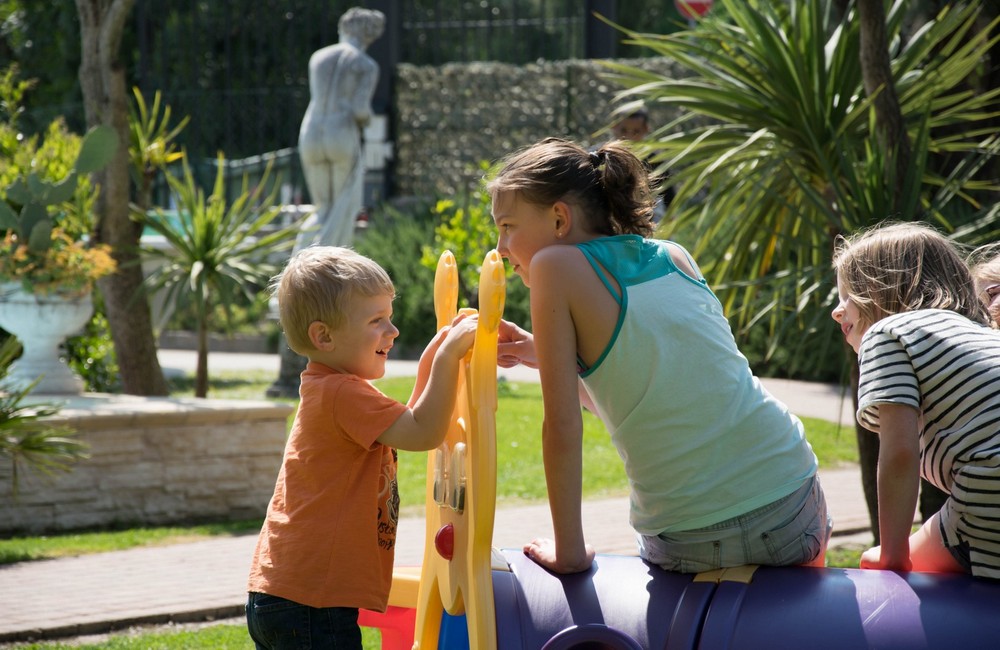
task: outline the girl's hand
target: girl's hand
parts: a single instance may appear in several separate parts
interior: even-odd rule
[[[861,557],[860,564],[860,569],[872,569],[898,571],[908,572],[912,570],[912,564],[908,555],[903,557],[893,557],[888,554],[883,555],[881,546],[876,546],[864,552]]]
[[[589,544],[585,544],[585,556],[565,563],[562,558],[557,558],[555,541],[549,538],[537,538],[523,547],[524,554],[541,566],[555,573],[564,574],[575,573],[589,570],[595,557],[595,551]]]
[[[520,364],[530,368],[538,369],[537,358],[534,347],[534,340],[532,334],[524,330],[512,322],[501,320],[498,331],[498,354],[497,365],[504,368],[509,368]]]

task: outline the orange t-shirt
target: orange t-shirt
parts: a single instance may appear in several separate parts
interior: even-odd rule
[[[283,461],[252,561],[248,590],[272,595],[313,607],[352,607],[384,612],[391,583],[399,503],[396,480],[396,451],[375,441],[408,407],[388,397],[357,376],[340,373],[318,363],[309,363],[301,376],[300,402],[284,453]]]

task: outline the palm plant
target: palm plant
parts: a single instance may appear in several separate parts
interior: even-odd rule
[[[690,74],[678,80],[622,65],[612,65],[612,75],[626,87],[619,99],[669,107],[683,113],[656,133],[647,147],[662,168],[670,170],[677,194],[661,232],[690,246],[742,335],[766,327],[771,354],[781,341],[804,366],[845,352],[828,317],[836,297],[830,262],[836,237],[887,219],[928,221],[966,244],[994,240],[1000,235],[996,182],[979,181],[980,170],[1000,149],[995,131],[987,122],[998,115],[1000,88],[971,91],[965,85],[997,42],[996,21],[978,30],[976,2],[949,7],[911,34],[905,34],[906,0],[891,0],[885,24],[894,87],[910,147],[910,165],[899,169],[896,153],[879,134],[873,95],[866,93],[862,73],[860,24],[852,3],[843,17],[834,15],[834,3],[794,0],[782,4],[761,0],[717,0],[717,8],[692,31],[663,36],[628,33],[630,41],[679,62]],[[875,438],[859,430],[859,441]],[[947,159],[946,173],[937,171]]]
[[[222,304],[225,324],[233,320],[229,307],[240,293],[250,299],[280,269],[273,259],[293,247],[299,224],[273,226],[282,209],[275,205],[278,183],[265,195],[272,166],[269,162],[259,183],[250,189],[247,175],[242,178],[242,191],[231,203],[226,200],[225,158],[219,154],[213,192],[208,197],[197,184],[185,156],[180,177],[168,174],[168,182],[176,198],[178,209],[177,218],[171,218],[160,209],[151,214],[136,212],[137,219],[164,237],[168,246],[158,249],[143,247],[144,259],[161,264],[146,277],[146,285],[151,292],[163,290],[166,305],[176,308],[192,304],[196,316],[198,347],[195,393],[197,397],[206,397],[208,385],[208,333],[211,326],[212,303]]]

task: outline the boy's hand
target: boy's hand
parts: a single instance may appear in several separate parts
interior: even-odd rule
[[[425,356],[429,360],[434,358],[442,344],[446,339],[454,326],[463,321],[469,318],[478,319],[478,314],[461,313],[455,317],[452,323],[439,329],[428,343],[421,355],[422,360]]]
[[[537,359],[534,347],[533,335],[510,321],[501,320],[498,329],[498,356],[497,363],[500,367],[509,368],[520,364],[530,368],[538,369]]]
[[[459,315],[451,325],[442,329],[444,337],[441,341],[438,354],[447,356],[456,361],[464,357],[474,344],[476,331],[478,326],[478,315]]]

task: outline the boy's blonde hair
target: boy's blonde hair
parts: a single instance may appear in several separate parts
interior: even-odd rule
[[[937,308],[956,312],[976,322],[988,324],[988,317],[984,307],[976,295],[974,282],[970,271],[957,246],[934,229],[919,223],[897,223],[882,225],[839,240],[833,261],[841,289],[857,306],[861,317],[870,325],[890,315],[913,310]]]
[[[395,296],[394,286],[386,271],[374,261],[347,248],[330,246],[312,246],[301,250],[292,257],[282,272],[271,280],[269,288],[278,301],[279,319],[289,347],[300,355],[314,348],[309,339],[308,330],[311,323],[320,321],[335,329],[342,325],[353,298],[358,295],[368,297],[383,295]]]

